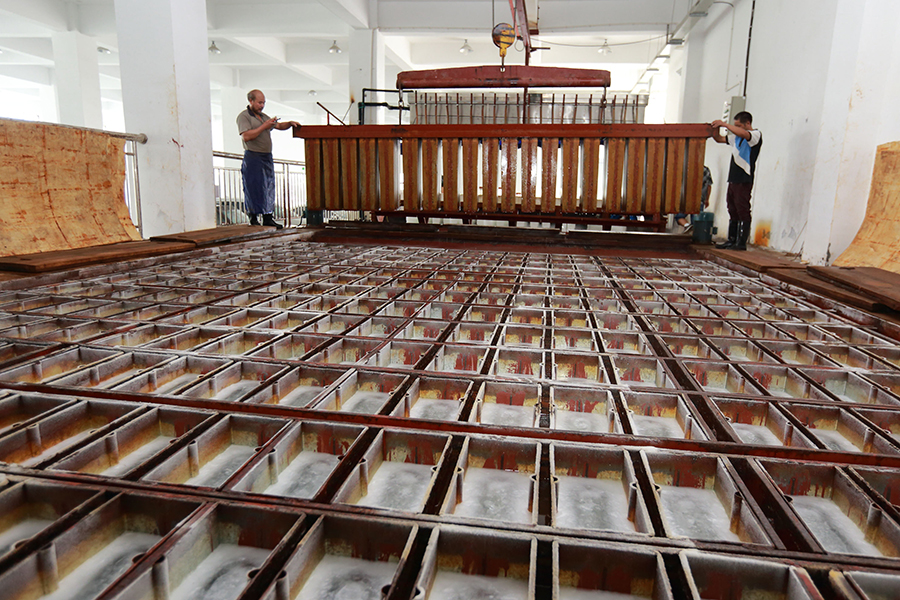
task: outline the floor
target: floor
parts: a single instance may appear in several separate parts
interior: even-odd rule
[[[460,244],[317,242],[282,237],[127,265],[105,267],[0,294],[0,543],[0,583],[12,598],[384,598],[787,598],[893,598],[900,586],[900,342],[882,333],[881,318],[726,265],[680,255],[588,250],[525,251],[468,241]]]

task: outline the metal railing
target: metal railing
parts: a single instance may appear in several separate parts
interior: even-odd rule
[[[213,151],[214,159],[220,159],[214,167],[215,202],[216,208],[216,226],[250,223],[244,208],[244,196],[241,169],[242,154]],[[307,200],[305,162],[275,159],[275,209],[274,218],[286,227],[299,226],[307,222]],[[364,215],[357,211],[323,211],[323,222],[334,220],[364,220]]]

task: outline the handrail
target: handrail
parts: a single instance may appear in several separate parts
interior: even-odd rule
[[[225,152],[223,151],[214,151],[212,156],[223,158],[238,160],[243,160],[243,154]],[[296,161],[284,159],[280,159],[274,158],[274,163],[298,166],[305,166],[305,162],[301,161]]]

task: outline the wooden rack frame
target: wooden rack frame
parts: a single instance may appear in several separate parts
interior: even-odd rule
[[[709,124],[649,125],[512,124],[508,125],[310,126],[295,130],[294,135],[305,139],[308,210],[358,210],[418,217],[499,218],[514,220],[580,221],[593,222],[614,215],[655,215],[651,225],[658,228],[663,213],[699,213],[706,139],[713,133]]]

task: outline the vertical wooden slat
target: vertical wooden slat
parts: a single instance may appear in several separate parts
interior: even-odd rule
[[[343,199],[342,206],[343,210],[359,210],[359,185],[358,162],[358,139],[352,138],[340,140],[341,152],[341,182]]]
[[[541,211],[545,213],[553,213],[556,209],[556,196],[558,165],[558,148],[559,142],[558,138],[544,138],[542,141],[542,172]]]
[[[478,154],[479,140],[476,138],[467,138],[462,140],[462,152],[463,156],[462,163],[463,195],[463,210],[468,213],[475,213],[478,209]]]
[[[684,212],[688,214],[700,213],[701,209],[701,202],[703,170],[704,163],[706,138],[693,138],[688,141],[688,148],[687,153],[688,157]]]
[[[669,138],[667,142],[666,163],[666,177],[664,203],[661,209],[661,213],[675,213],[680,211],[684,176],[685,138]]]
[[[419,138],[408,138],[402,140],[402,156],[404,180],[403,191],[404,210],[415,212],[420,210],[419,204],[420,194],[419,171]]]
[[[665,170],[665,139],[661,138],[653,138],[648,140],[647,145],[647,164],[645,212],[653,214],[661,211]]]
[[[625,156],[626,139],[622,138],[609,138],[607,142],[607,187],[605,209],[610,212],[617,212],[621,210],[624,162]]]
[[[584,212],[590,213],[597,212],[598,198],[599,174],[600,165],[599,160],[600,138],[585,138],[583,141],[583,162],[582,171],[583,175],[582,190],[582,200],[581,205]]]
[[[642,212],[643,206],[644,177],[646,150],[646,138],[630,138],[628,141],[628,150],[626,184],[626,210],[630,213],[637,213]]]
[[[379,181],[378,206],[381,210],[390,211],[396,211],[399,205],[399,167],[398,162],[399,144],[397,139],[378,139],[378,175]]]
[[[443,187],[442,201],[440,209],[444,211],[457,211],[459,208],[459,154],[460,140],[457,138],[448,138],[442,140],[442,149],[443,171],[442,175]]]
[[[422,171],[422,209],[425,211],[436,211],[438,207],[440,176],[438,168],[438,157],[439,139],[423,139],[421,143],[422,155],[421,153]]]
[[[376,150],[377,146],[376,140],[371,138],[363,138],[359,140],[359,171],[361,183],[360,209],[366,211],[373,211],[378,209],[378,183],[377,156]]]
[[[501,211],[505,213],[512,213],[516,211],[516,192],[518,165],[517,163],[518,145],[518,140],[515,138],[502,138],[501,180],[502,189],[501,204]]]
[[[522,138],[522,200],[521,211],[524,213],[532,213],[536,211],[537,158],[537,138]]]
[[[326,139],[322,141],[323,147],[323,176],[324,202],[326,210],[342,210],[341,183],[340,140],[336,139]]]
[[[499,160],[499,140],[495,138],[484,138],[482,146],[483,190],[483,196],[482,209],[486,212],[497,212],[497,184]]]
[[[307,192],[307,206],[308,210],[320,210],[324,209],[323,196],[322,165],[322,147],[321,140],[315,139],[305,139],[305,153]]]
[[[562,191],[562,212],[565,214],[578,212],[578,169],[579,171],[578,159],[580,142],[580,138],[565,138],[563,141],[563,154],[561,167],[563,188]]]

